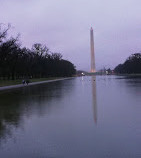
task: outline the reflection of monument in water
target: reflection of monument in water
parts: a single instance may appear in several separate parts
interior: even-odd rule
[[[95,74],[94,76],[92,75],[96,73],[95,63],[95,59],[94,46],[94,40],[93,29],[91,26],[90,33],[90,43],[91,57],[91,73],[89,74],[92,74],[91,83],[92,81],[92,102],[93,112],[94,122],[97,123],[97,103],[96,88],[96,78]]]
[[[92,84],[92,102],[93,112],[94,122],[97,123],[97,101],[96,88],[96,76],[92,76],[91,80]]]
[[[95,60],[94,47],[94,41],[93,30],[91,26],[90,33],[90,41],[91,55],[91,73],[95,73],[96,72],[95,67]]]

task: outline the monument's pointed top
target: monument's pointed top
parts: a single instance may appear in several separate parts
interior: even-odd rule
[[[92,26],[91,29],[92,30],[93,30]]]

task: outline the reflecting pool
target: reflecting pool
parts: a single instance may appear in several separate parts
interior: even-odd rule
[[[20,89],[0,92],[0,157],[3,158],[49,158],[141,158],[141,82],[141,78],[121,76],[85,76],[61,81],[44,84],[28,87],[24,87]]]

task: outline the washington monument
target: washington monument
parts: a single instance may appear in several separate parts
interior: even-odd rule
[[[91,73],[95,73],[96,72],[95,67],[95,60],[94,47],[94,41],[93,30],[91,26],[90,33],[90,40],[91,54]]]

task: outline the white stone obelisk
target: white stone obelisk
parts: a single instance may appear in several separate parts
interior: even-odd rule
[[[90,40],[91,54],[91,73],[95,73],[96,72],[95,67],[95,60],[94,47],[94,41],[93,30],[91,26],[90,33]]]

